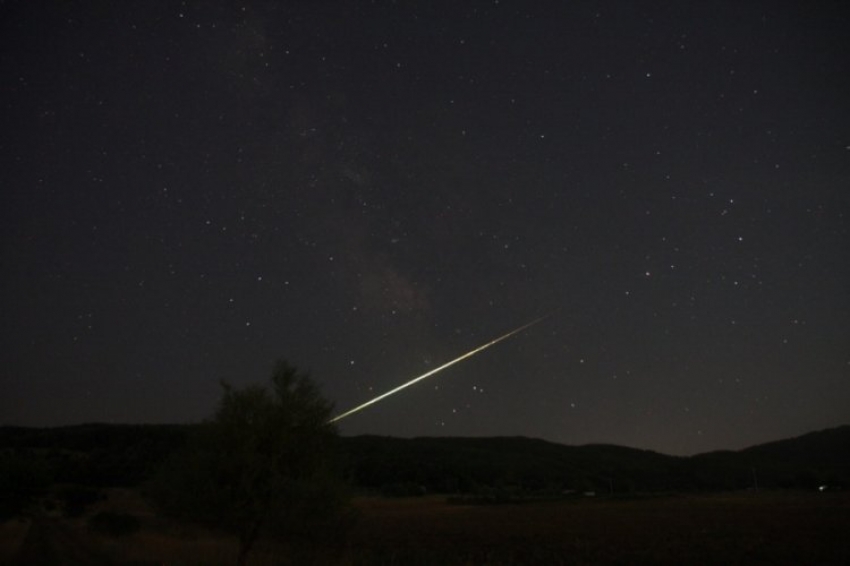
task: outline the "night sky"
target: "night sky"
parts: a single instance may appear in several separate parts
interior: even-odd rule
[[[267,382],[276,358],[309,371],[341,412],[549,312],[554,315],[491,348],[339,423],[344,435],[453,436],[525,435],[570,444],[607,442],[679,454],[742,447],[850,422],[850,19],[844,1],[542,2],[519,1],[84,2],[11,0],[0,3],[0,182],[2,233],[0,424],[51,426],[89,422],[194,423],[212,414],[223,378],[237,386]]]

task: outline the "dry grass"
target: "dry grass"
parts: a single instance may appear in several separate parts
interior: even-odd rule
[[[101,541],[107,555],[118,564],[148,564],[195,565],[231,565],[235,563],[237,548],[236,541],[212,537],[194,538],[144,531],[125,538]]]
[[[328,541],[324,548],[300,549],[270,542],[258,546],[250,561],[253,566],[280,564],[402,565],[459,564],[796,564],[850,564],[850,494],[743,494],[686,496],[635,500],[583,499],[495,506],[448,505],[442,497],[403,499],[360,498],[354,501],[361,517],[340,548],[340,540]],[[236,539],[157,518],[135,493],[115,491],[98,508],[134,514],[142,519],[142,529],[133,535],[117,538],[83,533],[84,523],[75,526],[118,564],[222,565],[235,563],[237,548]],[[13,521],[0,528],[0,558],[11,556],[9,549],[20,543],[27,524]]]
[[[25,519],[13,519],[0,524],[0,564],[5,564],[11,561],[12,558],[20,547],[29,529],[30,521]]]
[[[384,500],[360,501],[363,516],[353,539],[351,551],[352,563],[411,564],[625,564],[637,563],[666,564],[799,564],[806,563],[839,564],[850,563],[850,544],[845,533],[850,532],[850,494],[737,494],[720,496],[688,496],[629,501],[584,499],[572,501],[496,506],[451,507],[432,499],[393,502]]]

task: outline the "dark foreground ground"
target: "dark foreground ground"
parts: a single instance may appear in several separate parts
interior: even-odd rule
[[[453,507],[434,501],[363,501],[364,514],[353,544],[354,556],[370,556],[379,563],[412,564],[768,564],[850,564],[850,496],[843,494],[761,494],[686,496],[637,500],[583,500],[501,506]]]
[[[563,501],[497,505],[448,505],[442,497],[402,499],[362,498],[355,501],[360,517],[351,533],[320,548],[299,551],[293,560],[293,548],[278,544],[259,545],[250,564],[259,565],[301,563],[357,565],[362,564],[412,565],[479,564],[811,564],[833,565],[850,564],[850,493],[761,493],[698,496],[694,495],[625,500],[590,498]],[[91,532],[84,518],[71,521],[45,517],[7,522],[0,529],[0,564],[234,564],[236,553],[235,540],[184,525],[170,524],[155,517],[133,493],[115,490],[101,506],[137,515],[143,527],[132,535],[113,538]]]

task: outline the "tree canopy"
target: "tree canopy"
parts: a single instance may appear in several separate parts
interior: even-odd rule
[[[253,384],[239,390],[223,382],[223,395],[213,416],[200,427],[186,449],[167,464],[152,485],[151,493],[163,511],[177,517],[225,529],[238,535],[240,542],[239,563],[243,563],[248,552],[259,537],[311,533],[315,535],[324,527],[339,528],[344,506],[344,491],[333,473],[337,431],[329,422],[333,404],[322,397],[318,388],[307,373],[302,373],[284,361],[276,363],[269,388]]]

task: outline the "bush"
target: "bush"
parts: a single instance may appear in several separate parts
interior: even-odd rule
[[[129,514],[104,511],[98,513],[89,519],[88,523],[90,528],[95,531],[113,537],[117,537],[131,535],[140,529],[140,523],[138,518]]]
[[[81,517],[92,504],[103,498],[99,490],[81,486],[72,485],[64,487],[59,491],[58,496],[62,502],[65,516],[69,518]]]

